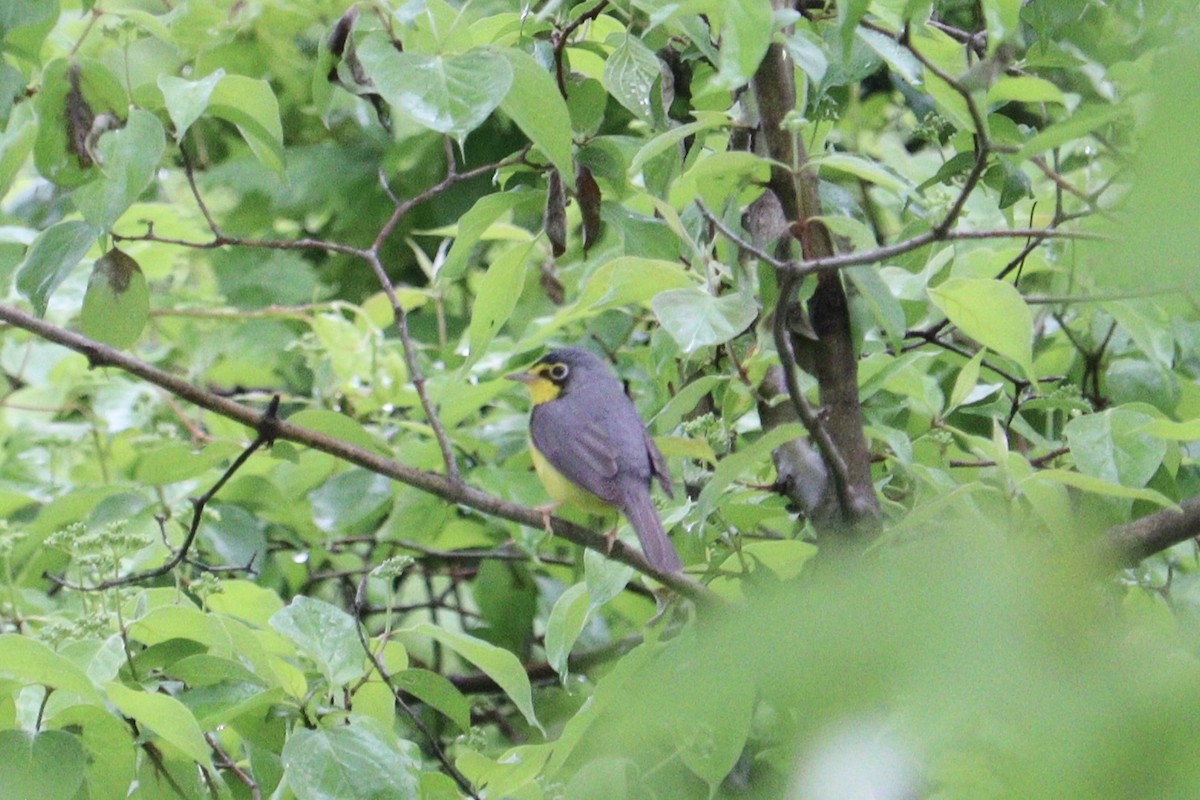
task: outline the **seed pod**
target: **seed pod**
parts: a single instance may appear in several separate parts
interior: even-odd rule
[[[584,238],[583,243],[583,249],[585,254],[598,238],[601,228],[601,191],[590,170],[586,166],[578,165],[576,172],[576,191],[582,217]]]
[[[552,170],[549,176],[547,200],[543,222],[543,228],[551,244],[552,252],[555,257],[561,256],[566,250],[566,197],[560,173],[556,170]]]

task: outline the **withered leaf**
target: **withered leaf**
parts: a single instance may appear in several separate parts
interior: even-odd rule
[[[601,201],[601,193],[600,188],[589,169],[582,165],[577,165],[576,174],[576,192],[580,207],[583,225],[583,249],[585,254],[595,242],[599,236],[602,224],[600,211]]]
[[[552,170],[549,175],[547,199],[543,222],[543,228],[551,244],[552,251],[555,257],[561,256],[566,250],[566,197],[560,173],[556,170]]]

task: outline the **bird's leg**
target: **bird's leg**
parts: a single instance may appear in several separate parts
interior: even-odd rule
[[[562,503],[561,499],[541,505],[533,507],[541,516],[544,530],[548,534],[552,534],[552,530],[550,520],[552,515]]]
[[[612,527],[604,536],[606,544],[605,554],[609,556],[617,539],[618,529],[618,525],[615,521]]]

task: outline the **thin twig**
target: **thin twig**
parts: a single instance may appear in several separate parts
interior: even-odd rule
[[[773,329],[774,337],[789,396],[801,421],[818,447],[834,481],[840,508],[847,515],[855,506],[852,500],[848,468],[841,454],[826,428],[808,403],[799,384],[796,372],[796,360],[787,323],[787,310],[797,288],[798,280],[796,275],[788,271],[780,271],[779,276],[779,297],[776,305]]]
[[[448,775],[452,778],[462,791],[470,797],[479,800],[479,795],[475,792],[471,783],[447,756],[439,741],[430,730],[423,719],[407,703],[402,692],[395,684],[390,673],[370,645],[359,611],[365,603],[366,587],[370,576],[369,572],[363,575],[355,595],[355,609],[356,629],[362,648],[385,684],[393,694],[397,706],[405,713],[416,728],[426,737],[429,747]]]
[[[880,262],[938,242],[1011,238],[1058,239],[1102,239],[1100,235],[1082,231],[1065,231],[1049,228],[998,229],[953,231],[940,232],[931,230],[899,242],[870,250],[843,254],[822,258],[787,262],[784,267],[803,275]]]
[[[241,768],[236,762],[220,745],[213,734],[205,733],[204,738],[217,757],[214,763],[218,768],[226,769],[233,773],[243,785],[247,787],[253,800],[261,800],[263,796],[261,789],[254,777]]]
[[[60,586],[78,591],[100,591],[120,586],[130,585],[163,576],[185,561],[197,535],[206,505],[260,447],[271,444],[275,439],[275,428],[280,397],[276,395],[256,426],[257,436],[239,455],[210,489],[201,496],[192,500],[193,516],[189,529],[182,543],[170,559],[158,567],[89,585],[74,584],[53,575],[45,576]]]
[[[761,248],[748,241],[734,231],[710,210],[701,200],[697,199],[695,203],[702,214],[717,230],[740,249],[767,264],[779,269],[787,268],[788,262],[777,258]]]

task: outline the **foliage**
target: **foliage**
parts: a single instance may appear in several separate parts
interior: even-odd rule
[[[1200,64],[1190,8],[1154,0],[783,3],[754,0],[546,2],[411,0],[10,0],[0,5],[0,373],[0,796],[52,798],[852,797],[1190,797],[1197,782],[1196,550],[1187,542],[1116,573],[1094,557],[1115,527],[1194,498],[1199,482],[1200,328],[1195,279]],[[659,506],[689,576],[662,576],[565,509],[551,539],[532,506],[544,501],[525,446],[527,400],[503,376],[554,344],[579,342],[612,356],[684,491]],[[844,348],[830,347],[830,290],[847,321]]]

